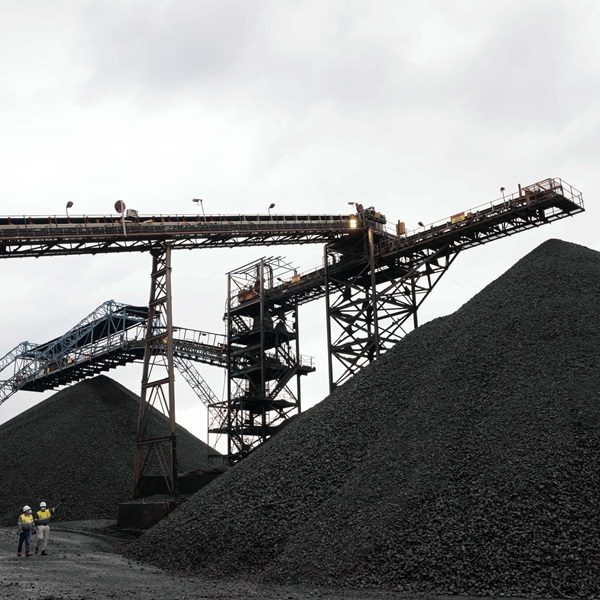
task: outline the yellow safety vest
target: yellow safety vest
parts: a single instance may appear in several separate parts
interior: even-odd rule
[[[46,510],[41,510],[37,511],[37,515],[38,521],[49,520],[51,517],[51,513],[50,509],[44,509]],[[40,524],[44,524],[46,523],[42,523]]]
[[[20,516],[20,520],[24,530],[25,528],[26,530],[31,529],[32,523],[33,525],[33,519],[34,521],[33,515],[29,515],[24,513]]]

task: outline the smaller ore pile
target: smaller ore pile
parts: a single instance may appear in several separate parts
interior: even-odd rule
[[[246,460],[201,491],[130,547],[129,555],[175,570],[252,578],[271,582],[360,587],[450,594],[569,597],[597,597],[600,586],[600,253],[553,239],[538,247],[454,314],[422,326],[293,423]]]
[[[68,520],[116,518],[118,503],[131,499],[133,488],[133,468],[139,404],[139,397],[107,376],[99,376],[65,389],[0,426],[0,463],[3,467],[0,482],[0,524],[15,526],[23,504],[28,504],[35,508],[43,499],[52,507],[64,496],[65,500],[55,519]],[[179,468],[183,471],[206,468],[208,463],[208,446],[181,427],[177,427]],[[155,410],[149,425],[151,429],[168,427],[166,418]]]

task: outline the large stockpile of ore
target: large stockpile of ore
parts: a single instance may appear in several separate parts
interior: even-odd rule
[[[422,326],[293,423],[253,455],[191,498],[184,506],[145,534],[129,554],[163,567],[189,572],[250,577],[271,581],[357,587],[372,586],[408,591],[519,596],[529,594],[569,597],[597,595],[600,578],[600,253],[553,239],[533,251],[454,314]]]
[[[139,404],[139,397],[106,376],[99,376],[65,389],[0,426],[0,463],[2,467],[0,490],[0,523],[14,526],[24,503],[35,507],[43,499],[52,507],[64,496],[65,501],[55,517],[68,520],[116,518],[117,503],[131,499],[133,484],[133,468]],[[177,433],[179,469],[183,471],[206,468],[208,461],[208,446],[184,429],[178,426]],[[150,428],[166,429],[166,418],[155,410],[150,422]]]

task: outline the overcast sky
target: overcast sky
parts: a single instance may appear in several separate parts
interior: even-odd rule
[[[74,202],[70,214],[110,214],[118,198],[141,213],[196,214],[192,198],[203,198],[206,213],[258,213],[275,203],[274,212],[347,213],[349,200],[375,206],[393,222],[431,222],[499,198],[501,186],[508,192],[548,177],[559,177],[583,192],[586,213],[465,252],[456,261],[422,308],[421,321],[451,313],[547,238],[558,238],[600,250],[598,195],[600,188],[600,3],[596,0],[402,0],[153,0],[0,0],[0,215],[64,215],[66,201]],[[146,305],[149,293],[151,260],[147,254],[2,260],[0,357],[24,340],[41,343],[64,333],[106,300]],[[302,272],[321,264],[321,246],[295,247],[182,251],[173,256],[174,320],[177,325],[222,333],[227,272],[262,256],[287,256]],[[301,353],[315,356],[318,372],[303,379],[303,399],[307,408],[328,394],[324,304],[318,301],[300,309]],[[204,435],[205,418],[191,389],[177,377],[177,419],[196,435]],[[0,423],[48,396],[20,391],[0,407]],[[108,374],[139,394],[141,367],[133,365]],[[218,396],[224,396],[224,371],[200,365],[200,370]]]

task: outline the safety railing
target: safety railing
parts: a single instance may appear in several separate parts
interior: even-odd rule
[[[516,207],[525,205],[536,195],[551,192],[564,197],[581,208],[583,207],[582,193],[559,178],[549,178],[534,184],[522,187],[519,191],[503,196],[485,204],[479,205],[461,212],[407,231],[402,237],[408,239],[430,231],[439,229],[450,225],[459,225],[470,218],[476,219],[486,215],[497,214],[508,211]],[[393,233],[388,227],[388,233]]]

